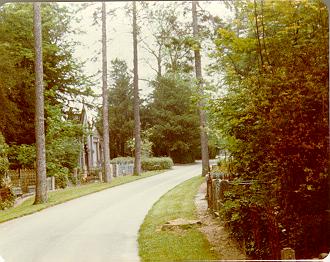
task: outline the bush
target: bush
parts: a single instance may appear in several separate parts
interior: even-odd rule
[[[3,190],[0,202],[0,210],[3,210],[9,208],[13,206],[15,201],[15,197],[13,193],[12,192],[9,187],[3,187],[2,190]]]
[[[170,169],[173,165],[173,161],[171,158],[167,157],[153,157],[151,158],[143,158],[141,162],[141,164],[142,170],[146,171],[159,170],[166,169]]]
[[[55,179],[55,184],[56,188],[63,188],[63,189],[67,187],[68,185],[69,178],[68,177],[68,170],[62,169],[62,170],[54,175]]]

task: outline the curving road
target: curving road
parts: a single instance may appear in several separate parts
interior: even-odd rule
[[[170,189],[190,178],[201,174],[201,164],[196,164],[185,166],[176,166],[171,170],[162,174],[126,184],[73,200],[31,215],[0,224],[0,262],[2,257],[6,262],[52,262],[100,261],[114,262],[125,261],[139,261],[137,239],[139,228],[148,211],[157,200]]]

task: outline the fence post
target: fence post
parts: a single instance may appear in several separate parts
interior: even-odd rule
[[[295,252],[292,248],[286,247],[288,248],[283,248],[281,251],[281,260],[295,260]]]
[[[221,202],[222,200],[222,203],[225,199],[225,192],[229,190],[229,182],[226,180],[221,180],[220,185],[220,189],[219,196]]]

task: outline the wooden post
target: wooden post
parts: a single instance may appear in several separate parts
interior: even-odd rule
[[[283,248],[281,251],[281,260],[295,260],[295,252],[292,248],[286,247],[288,248]]]

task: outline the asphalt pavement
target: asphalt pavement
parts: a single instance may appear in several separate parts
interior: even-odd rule
[[[137,240],[139,228],[152,205],[164,194],[169,190],[187,179],[201,174],[201,163],[192,165],[176,166],[171,170],[161,174],[112,188],[61,204],[27,216],[0,224],[0,261],[11,262],[90,262],[105,261],[109,262],[132,261],[139,261]]]

